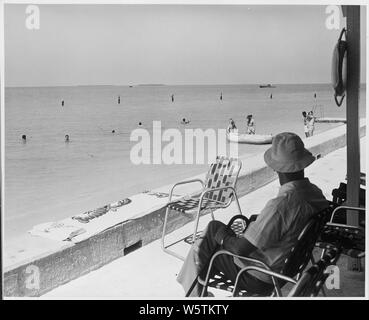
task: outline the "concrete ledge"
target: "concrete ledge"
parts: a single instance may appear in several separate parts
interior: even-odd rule
[[[144,216],[126,221],[77,244],[69,244],[61,248],[50,251],[6,269],[4,275],[4,296],[39,296],[52,289],[100,267],[141,247],[159,238],[161,234],[165,211],[163,207]],[[237,185],[237,191],[239,197],[251,192],[272,181],[276,178],[276,173],[264,164],[263,153],[250,158],[241,158],[244,164]],[[322,157],[327,154],[346,145],[346,126],[344,125],[305,140],[305,145],[315,156]],[[184,225],[193,219],[190,217],[173,213],[168,222],[168,231],[172,231]],[[360,136],[365,136],[365,118],[360,124]]]

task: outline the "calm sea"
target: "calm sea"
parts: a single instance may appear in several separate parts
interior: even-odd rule
[[[257,133],[263,134],[291,131],[303,136],[302,111],[316,108],[316,116],[344,117],[346,109],[335,106],[330,85],[279,85],[272,89],[261,89],[256,85],[239,85],[219,86],[103,86],[16,88],[6,88],[5,95],[5,237],[10,239],[28,230],[38,223],[57,220],[80,213],[143,191],[171,183],[205,171],[208,165],[133,165],[128,157],[134,142],[129,141],[130,133],[141,121],[144,128],[151,130],[153,120],[161,120],[163,128],[185,128],[178,122],[183,118],[190,119],[189,128],[226,128],[229,117],[233,118],[241,131],[245,129],[245,116],[250,113],[254,115]],[[268,146],[240,145],[240,153],[250,155],[264,151]],[[365,88],[361,88],[361,117],[365,116]],[[334,126],[326,124],[317,124],[316,131],[324,131]],[[64,143],[64,134],[70,134],[70,143]],[[27,135],[27,142],[23,143],[21,138],[23,134]],[[219,100],[221,92],[224,100]],[[174,103],[170,100],[174,93]],[[120,95],[120,105],[116,102]],[[62,99],[66,103],[61,106]]]

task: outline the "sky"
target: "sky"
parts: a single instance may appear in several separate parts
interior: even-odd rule
[[[192,84],[244,84],[267,83],[329,83],[331,75],[331,56],[340,31],[326,28],[326,6],[281,6],[223,5],[40,5],[40,29],[30,31],[25,25],[27,4],[6,4],[4,13],[5,21],[5,86],[53,86],[163,84],[173,85]],[[365,47],[366,15],[362,9],[362,79],[365,83],[366,55]],[[341,15],[340,28],[345,27],[345,20]]]

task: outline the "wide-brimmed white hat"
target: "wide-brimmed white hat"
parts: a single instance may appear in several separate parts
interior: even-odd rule
[[[272,147],[267,150],[264,154],[264,159],[267,165],[273,169],[278,172],[285,173],[291,173],[300,171],[307,167],[314,162],[315,158],[304,146],[303,142],[299,136],[293,133],[288,132],[284,132],[279,134],[274,137],[272,143]]]

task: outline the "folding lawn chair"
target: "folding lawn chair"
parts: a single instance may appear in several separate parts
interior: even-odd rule
[[[296,242],[295,246],[291,248],[289,255],[285,261],[284,266],[279,274],[284,277],[294,278],[294,281],[297,281],[310,261],[314,264],[315,262],[312,253],[316,242],[324,227],[327,220],[331,216],[333,208],[331,206],[314,215],[314,216],[302,230]],[[241,259],[251,266],[261,268],[269,272],[273,272],[270,267],[263,262],[262,261],[243,256],[236,255],[226,250],[220,250],[213,255],[210,261],[205,280],[202,296],[204,296],[207,291],[208,286],[232,292],[234,296],[255,296],[254,292],[248,292],[244,289],[239,287],[239,281],[241,274],[251,269],[248,266],[240,270],[234,282],[226,278],[224,274],[219,269],[214,272],[213,268],[214,260],[220,255],[227,255]],[[270,295],[281,296],[281,288],[286,283],[280,281],[271,274],[272,283],[274,288],[271,290]]]
[[[351,257],[360,259],[365,257],[365,213],[366,209],[361,207],[339,206],[334,209],[329,222],[325,225],[322,233],[316,245],[322,249],[322,255],[323,257],[326,251],[332,249],[330,248],[338,247],[343,251],[341,253]],[[362,218],[358,221],[364,221],[358,225],[360,226],[353,226],[346,223],[340,223],[342,220],[338,214],[341,210],[346,215],[346,210],[352,211],[356,211],[361,214]]]
[[[302,273],[301,277],[297,280],[287,276],[260,267],[254,266],[250,266],[243,268],[243,272],[256,271],[270,276],[275,278],[282,282],[294,284],[288,293],[287,297],[317,297],[322,290],[324,296],[323,286],[325,282],[329,275],[327,268],[331,265],[335,265],[340,256],[340,250],[335,248],[328,251],[318,262],[314,264]],[[282,297],[281,293],[277,291],[275,296]],[[237,286],[238,279],[237,278],[236,284]]]
[[[204,181],[197,179],[177,183],[171,188],[169,199],[166,210],[163,227],[161,242],[162,249],[167,253],[172,255],[184,261],[184,257],[173,251],[167,248],[172,244],[166,245],[165,241],[168,217],[171,210],[184,214],[191,214],[195,215],[195,222],[194,231],[191,238],[187,242],[191,245],[199,235],[198,228],[200,215],[210,212],[214,220],[213,211],[222,208],[228,207],[232,202],[235,199],[240,216],[242,214],[235,188],[236,188],[237,179],[242,165],[242,162],[235,158],[220,157],[218,156],[215,162],[211,165]],[[191,183],[200,183],[202,188],[201,193],[184,197],[178,200],[172,201],[172,195],[175,188],[180,185],[188,184]]]

